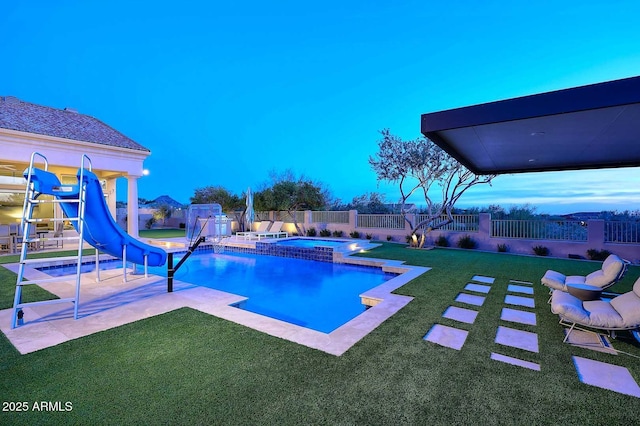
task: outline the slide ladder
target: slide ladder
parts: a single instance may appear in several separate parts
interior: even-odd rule
[[[38,157],[44,164],[44,172],[48,171],[48,161],[44,155],[34,152],[31,156],[28,172],[25,172],[27,180],[21,225],[22,233],[22,243],[13,309],[12,329],[23,323],[23,308],[39,305],[70,302],[74,304],[74,319],[77,319],[79,302],[84,234],[84,219],[86,195],[86,181],[81,177],[76,185],[62,185],[53,187],[53,191],[66,194],[64,201],[54,196],[47,198],[39,198],[43,190],[33,178],[34,164]],[[28,250],[47,241],[62,241],[65,240],[78,240],[76,280],[74,297],[59,299],[29,302],[22,302],[22,290],[25,285],[40,284],[61,280],[58,278],[24,280],[25,266],[31,263],[41,263],[48,260],[60,260],[60,258],[48,258],[28,259]],[[34,230],[38,223],[51,223],[55,225],[64,221],[70,221],[78,231],[78,237],[58,237],[48,238],[37,236]],[[34,210],[38,205],[63,203],[61,202],[77,204],[77,216],[69,217],[34,218]],[[90,158],[83,154],[81,172],[85,169],[85,160],[87,160],[89,172],[92,168]]]

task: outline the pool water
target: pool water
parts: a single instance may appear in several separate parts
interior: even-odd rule
[[[275,244],[282,246],[301,247],[307,248],[322,247],[337,247],[342,246],[349,243],[349,241],[339,240],[325,240],[315,239],[293,238],[295,239],[290,239],[279,241]]]
[[[360,299],[360,294],[383,283],[397,275],[382,272],[379,268],[270,256],[234,253],[230,254],[194,253],[176,273],[175,278],[185,282],[208,287],[243,296],[249,299],[238,304],[238,308],[322,332],[329,333],[364,312],[365,308]],[[105,266],[110,269],[120,267],[122,262],[101,262],[101,270]],[[154,274],[166,277],[166,267],[148,269]],[[66,274],[75,274],[75,266],[67,267]],[[57,268],[55,274],[64,274],[63,268]],[[96,265],[92,263],[87,265],[87,270]],[[53,268],[45,272],[52,274]]]

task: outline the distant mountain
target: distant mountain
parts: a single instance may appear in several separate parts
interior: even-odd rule
[[[140,206],[140,207],[151,208],[157,208],[164,205],[168,206],[172,208],[183,208],[186,206],[167,195],[163,195],[158,197],[152,201]]]
[[[602,212],[576,212],[568,214],[562,215],[565,219],[574,220],[586,220],[601,219],[602,217]]]

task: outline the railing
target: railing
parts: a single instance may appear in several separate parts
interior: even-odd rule
[[[405,221],[401,214],[358,214],[357,216],[356,227],[361,228],[372,228],[395,229],[404,229],[405,225]]]
[[[478,232],[479,228],[479,215],[473,214],[469,214],[465,215],[452,215],[453,220],[454,221],[438,228],[438,230],[445,231],[470,232]],[[426,214],[418,214],[416,218],[416,224],[424,220],[428,220],[430,216]],[[444,215],[439,218],[440,219],[434,221],[434,225],[441,222],[448,220],[448,216]],[[424,229],[431,225],[426,225],[420,228]]]
[[[312,211],[311,216],[312,216],[311,223],[326,223],[345,224],[349,224],[349,211]]]
[[[289,212],[285,211],[280,211],[275,213],[275,220],[281,221],[287,223],[292,223],[296,222],[300,224],[300,223],[304,223],[304,211],[294,211],[292,216]],[[295,221],[294,219],[295,216]]]
[[[541,221],[519,220],[491,220],[491,237],[522,239],[551,240],[578,241],[587,241],[588,231],[586,223],[578,221]]]
[[[607,221],[605,224],[604,238],[605,242],[616,243],[636,244],[640,243],[640,222],[627,222]]]
[[[257,211],[254,213],[255,221],[260,221],[269,220],[270,211]]]

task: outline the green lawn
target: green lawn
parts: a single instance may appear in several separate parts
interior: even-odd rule
[[[151,229],[139,230],[139,236],[145,238],[165,238],[184,237],[186,232],[185,229],[167,228],[169,229]]]
[[[0,393],[3,401],[70,401],[74,410],[67,412],[0,413],[0,424],[68,423],[73,424],[517,424],[634,424],[637,420],[638,399],[580,383],[572,364],[572,354],[627,367],[636,381],[640,382],[640,361],[632,356],[603,354],[562,344],[562,329],[546,303],[547,292],[538,281],[548,267],[577,274],[592,272],[598,263],[446,249],[412,250],[393,244],[385,244],[364,256],[406,260],[411,264],[433,267],[430,271],[399,289],[398,293],[414,296],[414,300],[339,358],[186,308],[25,355],[19,355],[3,335],[0,339]],[[497,278],[474,324],[460,324],[440,316],[475,273]],[[503,323],[499,318],[509,278],[534,282],[538,326],[534,327]],[[540,353],[536,354],[493,344],[498,325],[538,332]],[[463,350],[457,351],[426,342],[422,338],[435,322],[470,330]],[[490,360],[492,351],[541,364],[541,371],[536,372]],[[639,267],[633,267],[614,291],[627,291],[640,273]],[[640,346],[632,341],[617,341],[616,348],[640,356]],[[10,275],[0,275],[0,286],[12,286]]]

